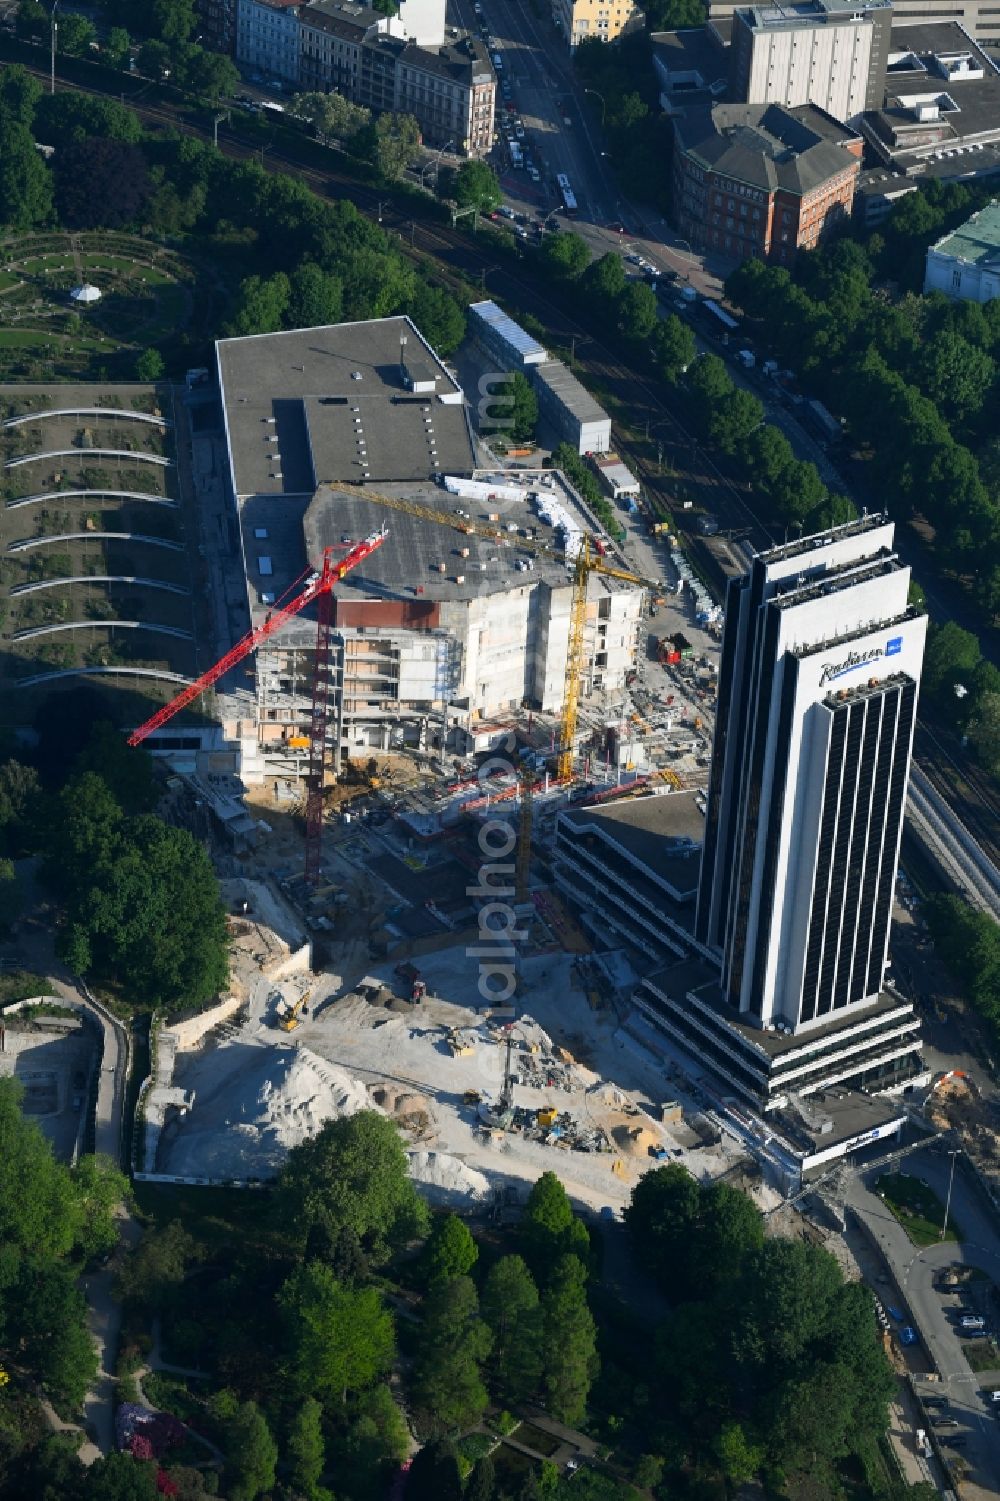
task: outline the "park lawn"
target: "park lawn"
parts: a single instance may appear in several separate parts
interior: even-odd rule
[[[74,269],[74,263],[72,257],[67,260],[64,256],[57,253],[45,256],[31,258],[20,263],[15,263],[24,275],[35,276],[46,275],[62,271],[70,271]]]
[[[6,291],[19,284],[21,280],[20,276],[12,272],[0,270],[0,292]]]
[[[883,1199],[915,1245],[922,1247],[936,1243],[941,1239],[941,1229],[944,1219],[944,1206],[932,1189],[920,1179],[901,1173],[883,1175],[876,1182],[876,1191]],[[962,1237],[953,1216],[949,1215],[945,1240],[959,1241]]]
[[[0,348],[27,348],[32,347],[47,348],[52,341],[54,336],[44,331],[28,329],[8,329],[0,328]]]
[[[138,270],[142,263],[137,263],[128,257],[103,254],[85,254],[81,256],[81,264],[88,269],[100,270],[118,274],[138,274]]]

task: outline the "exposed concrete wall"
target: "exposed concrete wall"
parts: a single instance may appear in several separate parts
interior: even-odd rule
[[[291,953],[285,958],[265,967],[264,972],[270,980],[282,979],[292,975],[310,973],[312,961],[312,945],[308,941],[305,945]]]
[[[228,997],[205,1011],[177,1023],[166,1030],[174,1040],[177,1052],[197,1047],[206,1033],[234,1015],[243,1003],[238,997]]]

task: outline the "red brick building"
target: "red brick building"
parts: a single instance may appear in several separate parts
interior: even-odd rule
[[[851,215],[864,142],[858,134],[812,104],[796,107],[736,104],[715,106],[674,119],[674,222],[695,250],[714,251],[736,260],[756,257],[790,265],[798,248],[814,248],[831,226]]]

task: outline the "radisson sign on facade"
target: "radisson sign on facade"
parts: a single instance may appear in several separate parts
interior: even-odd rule
[[[851,652],[840,662],[824,664],[819,681],[822,686],[881,658],[898,654],[902,649],[902,637],[896,637],[887,641],[885,648],[875,647],[862,652]]]

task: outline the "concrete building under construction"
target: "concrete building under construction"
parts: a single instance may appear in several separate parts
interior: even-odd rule
[[[600,523],[560,472],[480,469],[463,391],[409,319],[401,317],[218,341],[217,356],[232,503],[238,523],[249,620],[256,626],[321,564],[324,548],[343,549],[386,522],[389,540],[335,589],[330,676],[330,737],[332,758],[406,747],[466,752],[482,720],[523,707],[558,713],[564,694],[572,586],[571,560],[585,535],[601,533]],[[305,611],[268,641],[248,670],[243,693],[225,700],[236,712],[226,731],[241,742],[243,780],[305,773],[315,662],[316,622]],[[594,573],[589,582],[582,692],[618,692],[635,662],[642,601],[639,588]]]

